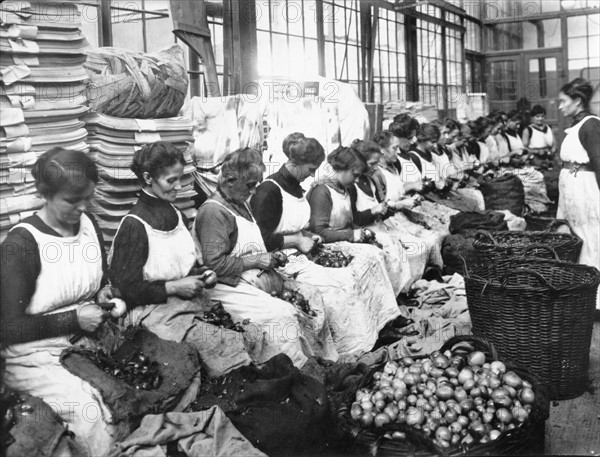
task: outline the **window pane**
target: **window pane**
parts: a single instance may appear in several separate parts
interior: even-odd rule
[[[573,16],[567,18],[567,28],[569,37],[587,36],[587,25],[586,16]]]
[[[587,57],[587,38],[573,38],[568,40],[568,55],[570,59],[584,58]]]
[[[288,25],[288,29],[290,34],[301,36],[303,35],[302,4],[299,0],[287,0],[287,8],[281,8],[284,13],[284,19]]]
[[[333,43],[329,42],[325,42],[325,61],[326,77],[332,79],[336,79],[335,62],[334,47]]]
[[[272,59],[270,39],[270,34],[266,32],[257,31],[257,39],[258,69],[259,73],[266,75],[270,75],[273,73],[272,66]]]
[[[257,29],[268,30],[270,29],[269,8],[269,1],[256,1],[256,7],[255,9],[256,13]]]
[[[316,1],[311,0],[302,2],[304,5],[304,18],[305,36],[312,38],[317,38],[317,30],[316,7]]]

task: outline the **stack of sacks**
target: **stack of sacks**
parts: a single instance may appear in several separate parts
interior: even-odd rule
[[[83,64],[86,59],[87,42],[80,29],[81,15],[75,5],[66,3],[5,1],[0,4],[0,195],[0,239],[4,239],[10,228],[42,206],[42,201],[36,196],[31,169],[37,158],[50,148],[58,146],[87,152],[86,133],[81,117],[87,110],[83,93],[87,76]]]
[[[150,120],[142,119],[118,118],[99,113],[91,112],[84,118],[89,136],[88,141],[91,152],[99,167],[100,181],[97,187],[93,210],[97,217],[107,243],[111,243],[121,220],[130,210],[137,200],[141,185],[130,168],[135,151],[146,144],[161,141],[171,142],[174,146],[183,151],[187,163],[182,181],[182,188],[178,195],[175,205],[192,221],[195,216],[195,211],[193,198],[196,194],[193,188],[193,174],[195,170],[188,144],[192,141],[192,120],[180,117]]]

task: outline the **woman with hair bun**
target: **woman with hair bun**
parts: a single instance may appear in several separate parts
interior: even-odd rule
[[[123,218],[113,241],[110,263],[111,274],[127,305],[128,313],[125,319],[125,325],[140,325],[164,339],[187,342],[196,347],[210,376],[218,376],[251,362],[250,358],[234,331],[221,332],[218,328],[200,321],[204,313],[210,310],[211,303],[204,289],[217,282],[215,273],[207,268],[196,266],[196,248],[185,215],[173,205],[180,189],[185,163],[183,153],[168,142],[158,142],[147,145],[135,152],[131,169],[136,175],[142,185],[138,201],[127,215]]]
[[[341,250],[344,254],[353,256],[353,260],[344,268],[324,268],[324,275],[337,279],[339,284],[344,286],[351,297],[351,301],[344,306],[331,311],[332,332],[339,352],[345,354],[371,350],[377,339],[379,331],[391,321],[400,315],[395,299],[393,287],[386,269],[385,253],[376,246],[365,244],[365,232],[353,222],[352,203],[349,190],[367,167],[359,152],[352,148],[338,147],[326,157],[332,170],[317,181],[306,196],[310,206],[310,229],[329,244],[328,249]]]
[[[234,151],[225,158],[221,169],[217,191],[199,208],[193,231],[198,246],[198,256],[219,275],[219,284],[209,292],[210,297],[221,302],[226,310],[237,320],[249,319],[256,331],[244,333],[253,360],[261,364],[280,352],[286,354],[297,367],[301,367],[310,355],[336,361],[338,355],[334,346],[326,313],[323,309],[323,299],[319,291],[309,284],[282,277],[276,269],[285,263],[286,257],[280,250],[284,245],[305,247],[306,237],[311,247],[314,242],[308,234],[279,234],[263,235],[247,202],[261,181],[265,169],[260,152],[247,148]],[[308,299],[313,315],[277,297],[282,295],[285,290],[298,290]],[[290,144],[290,152],[293,156],[294,145]],[[267,246],[272,247],[274,252],[269,252]]]
[[[103,238],[95,219],[86,210],[93,196],[98,178],[97,166],[85,153],[57,147],[42,154],[33,166],[36,189],[44,201],[42,209],[13,227],[1,246],[0,297],[2,357],[4,361],[3,384],[12,389],[39,397],[54,407],[73,433],[84,455],[94,456],[106,454],[117,438],[112,415],[104,403],[100,392],[85,381],[67,371],[60,363],[61,351],[73,347],[69,339],[83,331],[86,336],[77,342],[94,348],[95,343],[91,336],[110,316],[110,312],[95,303],[106,303],[113,298],[113,291],[108,282]],[[90,421],[85,411],[95,411],[95,419]]]
[[[576,78],[563,86],[559,95],[559,108],[564,115],[572,118],[572,125],[565,130],[566,136],[561,144],[560,155],[563,165],[559,178],[559,196],[557,218],[567,219],[574,233],[584,241],[579,259],[580,263],[600,268],[600,118],[590,112],[590,102],[594,93],[592,85],[583,78]],[[596,312],[597,317],[600,309],[600,293],[597,297]]]

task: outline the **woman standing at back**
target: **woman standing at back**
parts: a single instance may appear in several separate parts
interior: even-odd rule
[[[561,145],[560,155],[563,165],[559,179],[559,198],[557,218],[564,218],[569,222],[574,233],[584,240],[578,263],[590,265],[600,269],[600,122],[600,118],[590,112],[590,102],[595,91],[589,82],[580,77],[562,86],[559,96],[559,108],[564,115],[572,118],[571,127],[565,130],[566,136]],[[600,312],[600,296],[597,296],[596,313]]]

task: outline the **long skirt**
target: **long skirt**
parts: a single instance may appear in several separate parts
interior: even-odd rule
[[[317,287],[322,294],[326,314],[336,348],[341,357],[351,354],[366,352],[372,349],[377,339],[379,331],[390,321],[399,316],[400,312],[395,300],[396,296],[386,268],[385,253],[377,247],[364,244],[340,242],[325,245],[327,249],[340,250],[346,255],[352,255],[353,259],[347,267],[331,268],[315,264],[304,255],[291,255],[289,263],[280,270],[283,274],[296,280]]]
[[[600,270],[600,192],[595,174],[591,172],[579,172],[575,174],[566,169],[561,169],[559,183],[559,198],[557,214],[557,218],[567,220],[571,226],[573,232],[583,240],[583,244],[579,259],[579,263],[592,266]],[[596,308],[600,310],[600,293],[596,302]]]

